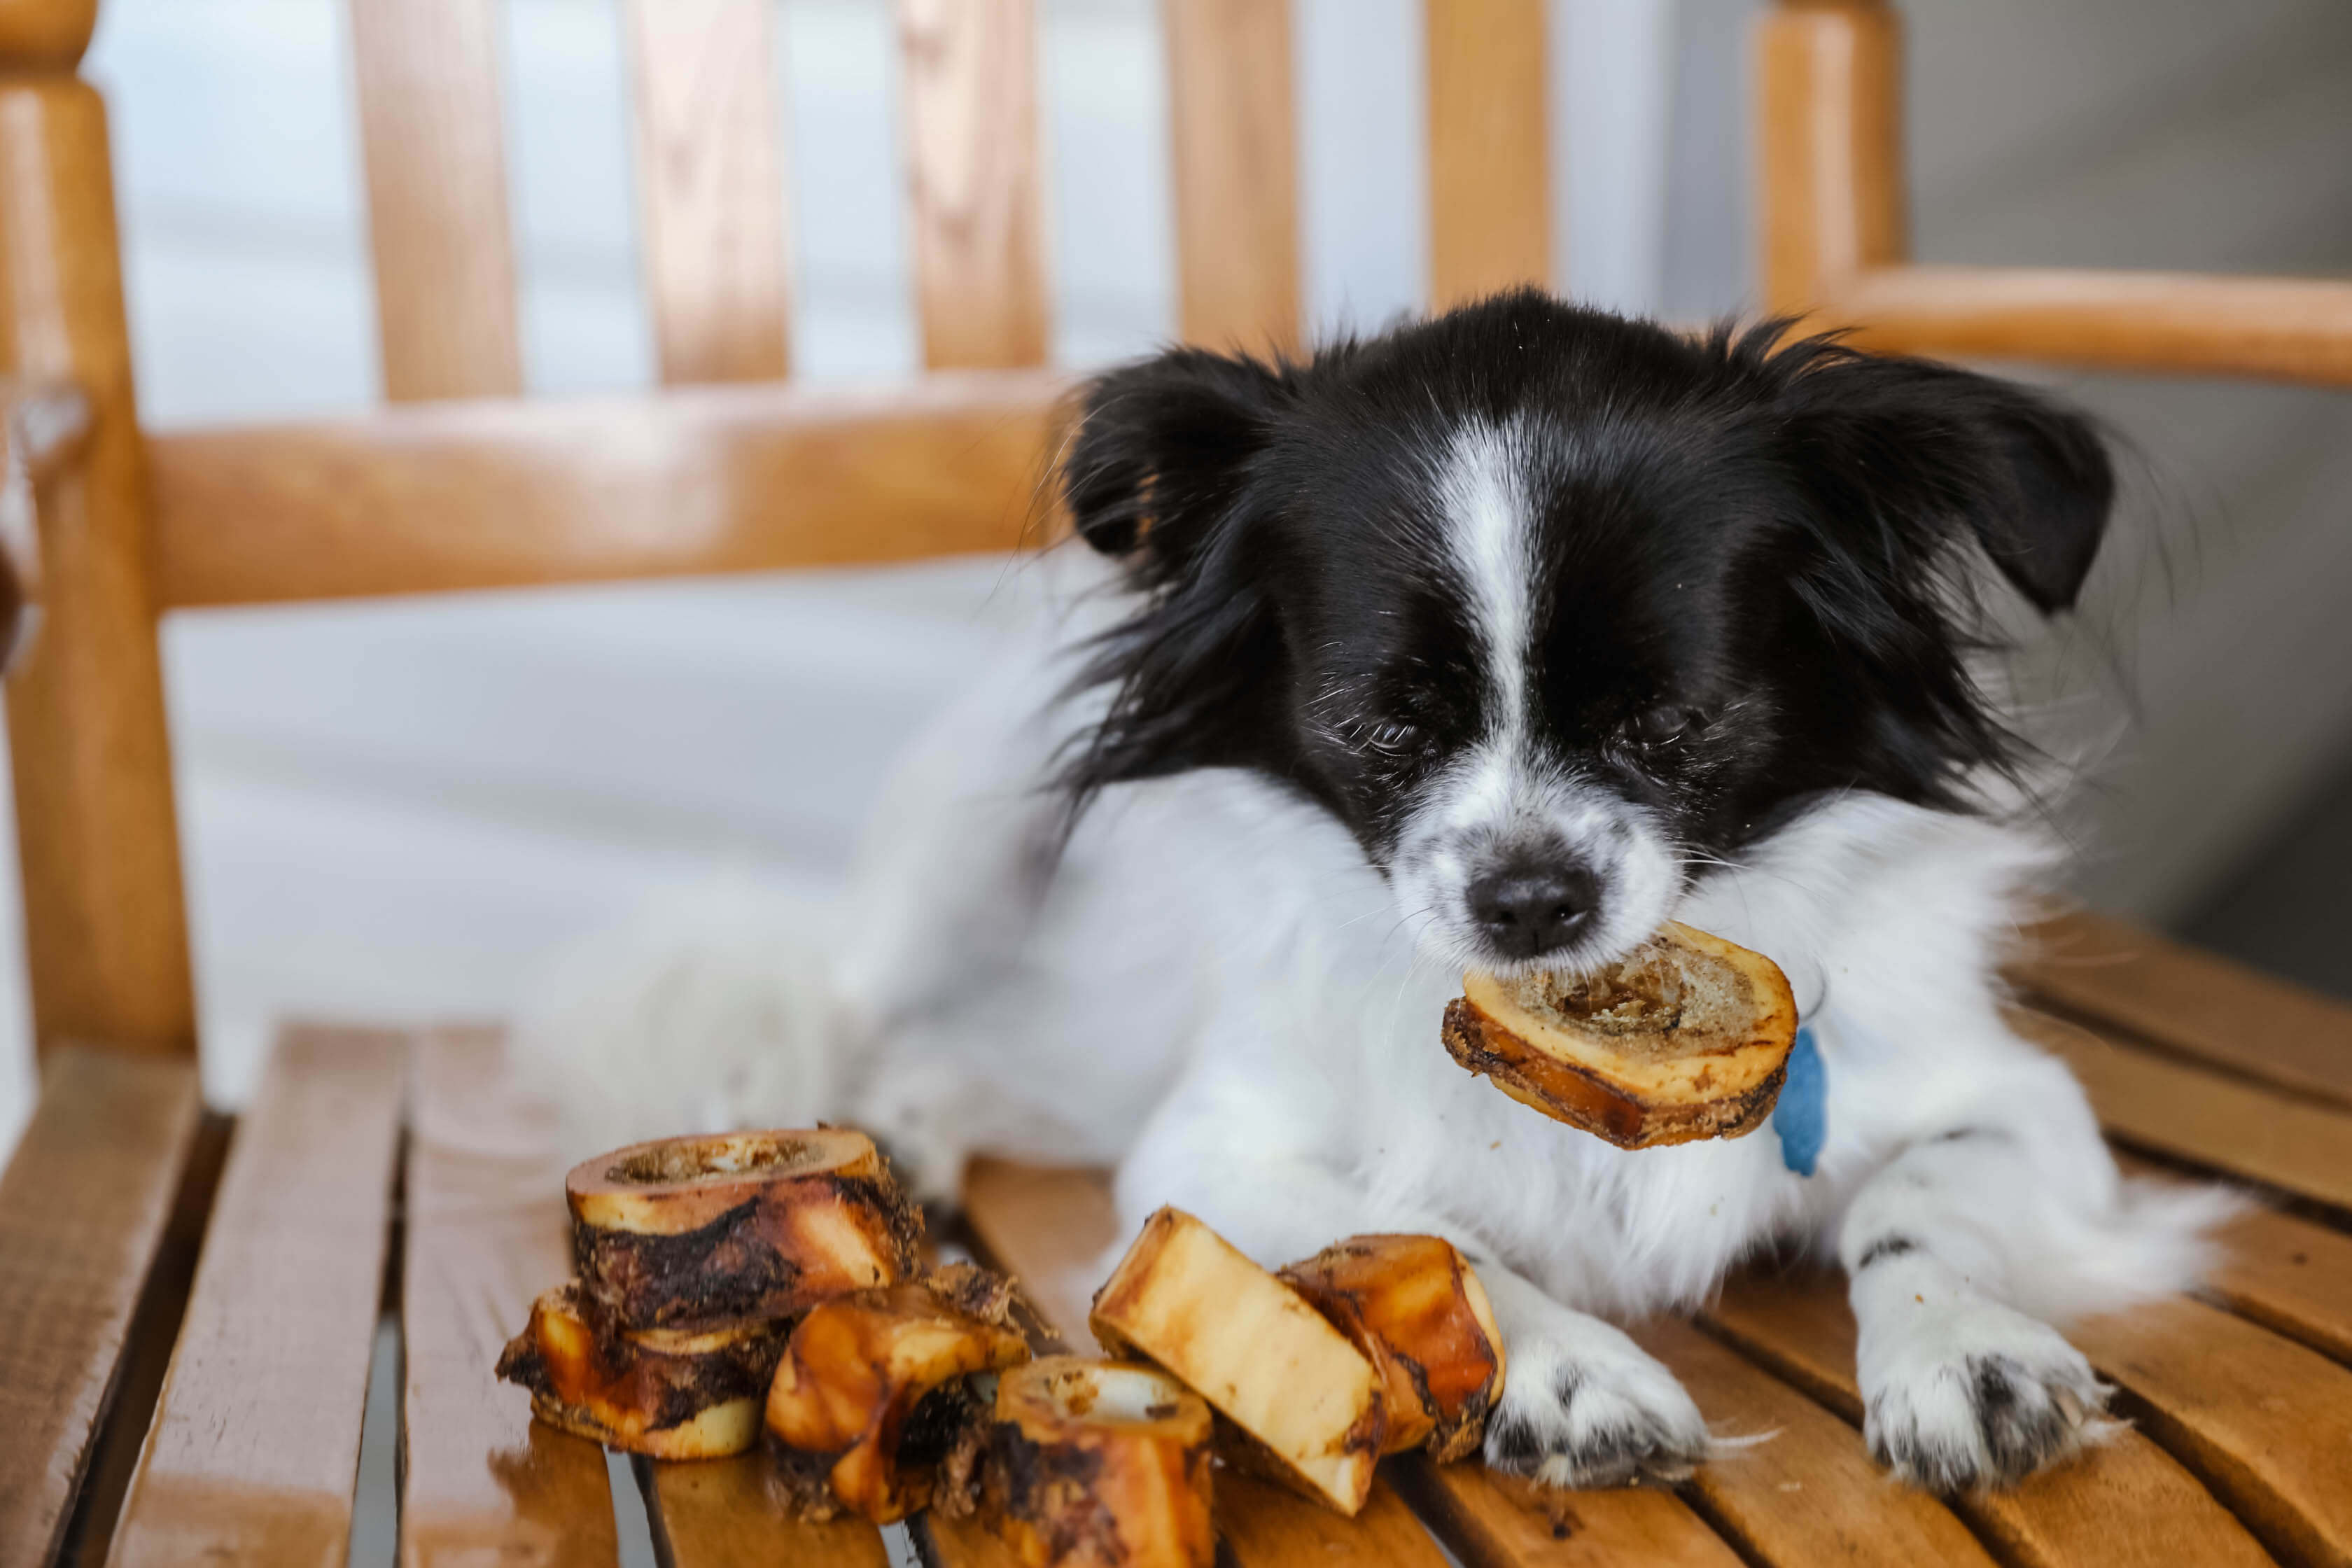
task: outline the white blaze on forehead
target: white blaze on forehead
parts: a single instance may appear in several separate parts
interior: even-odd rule
[[[1464,426],[1453,443],[1437,487],[1448,543],[1466,591],[1470,609],[1486,647],[1489,680],[1507,730],[1517,730],[1524,710],[1526,665],[1531,631],[1528,598],[1532,576],[1530,525],[1519,444],[1507,430],[1482,423]]]
[[[1481,423],[1463,426],[1451,446],[1436,488],[1448,545],[1484,649],[1487,693],[1497,721],[1471,756],[1469,771],[1448,815],[1457,826],[1507,819],[1522,780],[1528,701],[1527,676],[1531,643],[1532,528],[1523,462],[1524,446],[1509,428]]]

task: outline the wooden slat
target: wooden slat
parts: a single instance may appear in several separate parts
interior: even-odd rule
[[[497,0],[350,0],[385,395],[394,401],[510,395],[521,391],[521,363],[499,99]]]
[[[942,553],[1013,549],[1030,536],[1060,381],[1044,373],[932,376],[900,389],[862,394],[776,385],[696,389],[644,400],[585,403],[509,402],[392,410],[356,419],[158,436],[150,444],[160,597],[170,606],[223,605],[908,560]]]
[[[1285,352],[1301,346],[1298,190],[1289,6],[1255,0],[1161,0],[1171,107],[1171,157],[1178,246],[1181,336],[1202,346]]]
[[[2193,1476],[2143,1434],[2127,1430],[2081,1458],[2008,1490],[1958,1497],[1951,1504],[2012,1568],[2089,1568],[2192,1562],[2213,1568],[2263,1568],[2270,1560],[2260,1545]],[[1714,1328],[1741,1350],[1858,1427],[1864,1415],[1854,1373],[1856,1331],[1842,1278],[1808,1273],[1787,1278],[1748,1276],[1731,1281],[1708,1316]]]
[[[1920,1568],[1927,1564],[1988,1564],[1991,1560],[1957,1517],[1925,1493],[1891,1485],[1866,1453],[1861,1435],[1822,1407],[1685,1322],[1658,1322],[1637,1331],[1634,1337],[1681,1378],[1717,1435],[1771,1435],[1769,1439],[1702,1467],[1685,1489],[1705,1514],[1734,1541],[1750,1561],[1802,1567],[1815,1563],[1885,1564],[1889,1568]]]
[[[419,1038],[414,1052],[414,1122],[408,1160],[403,1304],[404,1371],[401,1551],[404,1568],[468,1568],[484,1563],[614,1563],[619,1552],[604,1454],[596,1445],[534,1424],[523,1392],[494,1380],[493,1365],[506,1338],[521,1326],[535,1294],[569,1275],[571,1261],[562,1190],[562,1161],[550,1156],[547,1130],[526,1114],[503,1079],[496,1035],[443,1031]]]
[[[2016,1011],[2011,1021],[2026,1035],[2063,1058],[2082,1081],[2103,1124],[2122,1140],[2340,1207],[2352,1208],[2352,1113],[2147,1053],[2045,1015]]]
[[[627,0],[634,70],[636,168],[644,265],[664,383],[678,384],[777,379],[786,374],[788,340],[784,213],[777,112],[772,93],[772,0]]]
[[[1547,1568],[1610,1568],[1638,1563],[1646,1568],[1733,1568],[1741,1561],[1735,1552],[1671,1492],[1643,1489],[1580,1493],[1535,1488],[1496,1479],[1475,1461],[1440,1467],[1418,1459],[1389,1465],[1390,1478],[1433,1531],[1468,1568],[1505,1568],[1538,1563]]]
[[[1898,263],[1906,254],[1901,100],[1902,52],[1899,18],[1874,0],[1853,4],[1780,6],[1762,19],[1759,36],[1759,189],[1758,205],[1762,233],[1761,279],[1765,307],[1773,313],[1801,314],[1823,304],[1838,286],[1862,270]]]
[[[1442,309],[1520,284],[1549,287],[1552,279],[1547,87],[1546,5],[1543,0],[1424,0],[1429,126],[1429,246],[1432,303]]]
[[[797,1521],[772,1488],[772,1462],[763,1451],[724,1461],[650,1464],[646,1500],[666,1568],[765,1568],[788,1563],[793,1568],[887,1568],[887,1555],[879,1531],[860,1521],[845,1520],[821,1525]]]
[[[10,677],[6,708],[35,1041],[80,1039],[178,1053],[194,1051],[194,1013],[146,522],[148,508],[121,279],[105,107],[96,89],[68,74],[0,73],[0,375],[26,384],[72,384],[88,398],[92,429],[80,461],[44,489],[41,524],[43,630]]]
[[[39,1100],[0,1183],[0,1563],[46,1563],[60,1535],[99,1423],[105,1412],[132,1315],[167,1221],[201,1110],[194,1063],[64,1047],[46,1058]]]
[[[2128,1392],[2141,1426],[2200,1475],[2273,1551],[2290,1562],[2352,1565],[2352,1372],[2221,1310],[2183,1298],[2076,1325],[2070,1335],[2100,1371]]]
[[[228,1562],[332,1564],[346,1549],[370,1359],[386,1258],[404,1083],[404,1037],[382,1033],[298,1029],[282,1039],[257,1096],[237,1126],[171,1366],[109,1560],[119,1565]]]
[[[2011,977],[2038,1003],[2091,1026],[2116,1026],[2150,1043],[2250,1078],[2352,1108],[2352,1005],[2121,921],[2084,910],[2050,921],[2029,932],[2026,960],[2011,967]]]
[[[2021,360],[2179,374],[2232,374],[2336,384],[2352,384],[2352,281],[2077,269],[1907,266],[1867,270],[1826,286],[1819,301],[1827,316],[1856,327],[1855,342],[1873,348],[1976,359]]]
[[[1528,1509],[1504,1494],[1475,1463],[1435,1468],[1417,1458],[1384,1466],[1372,1502],[1352,1524],[1285,1492],[1219,1478],[1218,1514],[1221,1530],[1241,1562],[1287,1565],[1340,1552],[1348,1561],[1415,1563],[1438,1561],[1424,1532],[1413,1524],[1398,1494],[1409,1495],[1473,1568],[1499,1568],[1528,1562],[1633,1561],[1727,1565],[1736,1560],[1686,1508],[1664,1493],[1594,1492]],[[1087,1312],[1118,1230],[1107,1174],[1097,1171],[1057,1170],[980,1159],[966,1173],[965,1216],[983,1251],[1017,1276],[1048,1323],[1072,1343],[1087,1346]],[[1573,1537],[1577,1554],[1560,1558],[1561,1542]]]
[[[2198,1294],[2346,1363],[2352,1364],[2352,1236],[2274,1209],[2259,1206],[2235,1217],[2217,1235],[2221,1252]],[[2142,1179],[2178,1181],[2178,1172],[2119,1151],[2117,1163],[2126,1174]]]
[[[1048,326],[1035,103],[1037,46],[1033,0],[898,0],[902,47],[901,92],[910,176],[912,237],[926,363],[934,369],[1036,366],[1046,359]]]

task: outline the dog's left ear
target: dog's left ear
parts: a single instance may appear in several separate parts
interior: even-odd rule
[[[2105,443],[2089,418],[2021,385],[1927,362],[1800,345],[1790,352],[1811,362],[1787,383],[1782,395],[1798,462],[1823,500],[1885,542],[1933,549],[1965,529],[2001,574],[2042,613],[2052,614],[2074,605],[2104,535],[2114,499],[2115,478]]]

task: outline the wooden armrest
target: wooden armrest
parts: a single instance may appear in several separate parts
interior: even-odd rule
[[[59,384],[28,384],[0,383],[0,670],[8,668],[28,642],[37,617],[37,596],[40,584],[39,497],[41,487],[68,468],[84,449],[90,424],[90,403],[79,387]]]
[[[2327,384],[2352,384],[2352,280],[2074,269],[1913,265],[1872,267],[1828,285],[1820,307],[1831,318],[1853,324],[1855,340],[1874,348],[1957,356],[2047,361],[2172,374],[2249,375]]]

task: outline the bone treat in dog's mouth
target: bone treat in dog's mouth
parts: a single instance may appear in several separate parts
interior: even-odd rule
[[[624,1148],[576,1165],[565,1178],[577,1273],[585,1293],[630,1329],[698,1330],[746,1321],[791,1318],[835,1295],[899,1280],[912,1272],[921,1221],[867,1136],[847,1129],[824,1128],[671,1139]]]
[[[1624,961],[1591,974],[1465,975],[1465,994],[1448,1005],[1442,1027],[1445,1047],[1459,1065],[1544,1114],[1629,1150],[1745,1134],[1764,1124],[1779,1098],[1798,1022],[1787,978],[1769,959],[1690,927],[1670,923]]]

